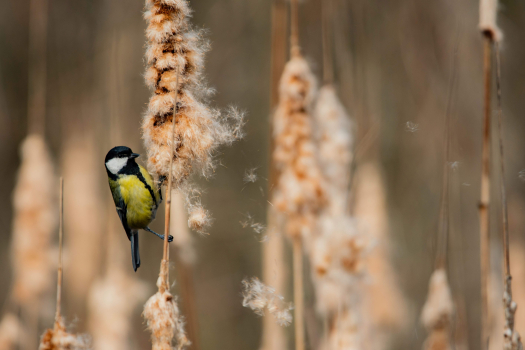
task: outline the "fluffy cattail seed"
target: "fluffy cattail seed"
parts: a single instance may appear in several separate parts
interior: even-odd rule
[[[174,184],[178,188],[194,170],[206,176],[214,167],[211,155],[220,145],[230,143],[241,137],[242,114],[232,108],[225,118],[218,110],[212,108],[204,102],[210,91],[205,85],[202,78],[204,55],[208,45],[202,36],[202,31],[193,30],[188,19],[191,13],[187,0],[147,0],[145,16],[148,26],[146,31],[147,41],[146,61],[148,66],[145,76],[146,83],[154,91],[142,126],[144,142],[147,150],[149,171],[159,178],[167,178],[168,174],[172,148],[171,141],[172,123],[175,122],[175,149],[173,167]],[[177,93],[177,106],[174,105]],[[178,80],[178,91],[176,89]]]

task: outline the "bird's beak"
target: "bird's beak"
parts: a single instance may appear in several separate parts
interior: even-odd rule
[[[138,158],[140,155],[141,154],[133,153],[132,153],[130,157],[131,159]]]

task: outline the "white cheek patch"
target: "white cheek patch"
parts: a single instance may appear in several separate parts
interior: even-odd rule
[[[116,174],[125,166],[128,160],[128,158],[113,158],[106,163],[107,168],[111,173]]]

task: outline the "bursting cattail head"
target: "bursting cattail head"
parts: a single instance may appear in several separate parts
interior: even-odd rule
[[[44,140],[40,135],[30,135],[23,141],[21,149],[21,164],[13,196],[14,208],[14,217],[12,243],[12,263],[14,276],[14,289],[13,296],[18,303],[25,305],[36,301],[45,293],[50,291],[52,287],[54,263],[55,258],[50,254],[52,237],[57,225],[57,213],[55,189],[56,183],[52,160]]]
[[[185,334],[183,318],[180,314],[176,299],[165,287],[167,283],[165,279],[167,275],[168,263],[163,262],[161,266],[161,271],[157,283],[159,290],[156,294],[149,298],[144,307],[143,316],[145,318],[147,326],[151,333],[152,345],[152,350],[172,350],[174,340],[176,343],[176,350],[184,349],[190,343]]]
[[[315,223],[315,217],[321,210],[325,197],[322,181],[322,175],[319,169],[315,145],[313,141],[313,133],[310,112],[316,89],[316,81],[305,59],[296,54],[286,65],[281,78],[279,93],[280,97],[279,104],[274,116],[274,127],[275,149],[273,155],[273,160],[279,174],[273,200],[277,209],[288,216],[287,225],[287,231],[289,235],[294,236],[310,233]]]
[[[172,150],[171,138],[173,121],[176,123],[175,128],[173,168],[174,185],[178,187],[195,171],[207,176],[214,168],[213,153],[220,145],[230,143],[242,137],[243,114],[232,108],[224,118],[219,111],[208,106],[205,102],[206,97],[212,91],[205,86],[202,77],[204,55],[208,46],[202,35],[202,31],[193,30],[188,19],[191,13],[187,0],[147,0],[145,16],[148,26],[146,31],[147,41],[146,59],[148,67],[145,75],[146,83],[154,92],[150,100],[147,112],[142,125],[144,142],[147,150],[149,171],[158,178],[167,178]],[[173,105],[177,99],[177,106]]]
[[[90,349],[90,343],[89,338],[85,335],[80,335],[72,334],[67,332],[62,318],[58,316],[55,322],[54,328],[46,330],[41,339],[39,350],[85,350]]]
[[[503,34],[500,28],[498,27],[497,22],[498,5],[499,1],[497,0],[480,0],[479,5],[479,27],[482,32],[489,36],[495,41],[501,41],[503,38]]]

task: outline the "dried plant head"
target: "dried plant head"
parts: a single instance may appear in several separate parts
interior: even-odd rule
[[[333,85],[325,85],[320,89],[316,103],[314,112],[315,124],[315,136],[319,151],[319,162],[325,178],[327,186],[327,195],[329,198],[329,210],[337,214],[344,213],[346,206],[348,188],[350,177],[351,164],[353,157],[352,149],[354,140],[353,129],[353,123],[337,95]]]
[[[311,232],[315,223],[315,218],[322,209],[325,198],[322,175],[318,163],[316,146],[313,141],[313,129],[310,115],[316,90],[316,81],[305,59],[295,54],[285,66],[281,79],[279,89],[279,103],[273,119],[275,147],[273,154],[273,160],[279,175],[274,193],[273,202],[279,212],[287,216],[286,232],[291,236],[307,235]]]
[[[50,253],[53,235],[57,226],[56,179],[53,164],[46,143],[40,135],[29,135],[23,142],[21,148],[21,163],[13,196],[14,214],[11,250],[11,258],[13,269],[14,288],[13,293],[14,300],[21,305],[27,305],[37,302],[42,295],[51,291],[53,279],[52,275],[55,264],[55,257]]]
[[[0,322],[0,349],[7,350],[16,349],[19,342],[25,332],[21,323],[18,317],[11,313],[6,313],[2,318]]]
[[[275,289],[265,285],[258,278],[254,277],[250,280],[246,279],[242,280],[243,288],[243,300],[242,305],[251,309],[258,315],[264,316],[265,311],[269,312],[275,319],[278,324],[282,326],[287,326],[291,324],[292,320],[291,310],[293,310],[292,304],[284,302],[284,297],[276,293]]]
[[[134,309],[146,299],[149,287],[143,282],[132,278],[117,264],[112,264],[105,277],[96,281],[90,291],[88,300],[89,316],[88,323],[91,335],[92,335],[94,348],[100,350],[124,350],[129,349],[130,345],[131,320]]]
[[[161,265],[161,270],[157,282],[158,292],[148,299],[144,307],[143,316],[146,321],[147,327],[151,333],[152,347],[153,350],[172,350],[174,341],[176,350],[181,350],[192,343],[187,339],[184,328],[184,320],[180,314],[176,299],[166,288],[167,283],[166,278],[167,277],[168,263],[163,261]]]
[[[90,349],[90,338],[86,335],[79,335],[68,333],[65,328],[63,319],[59,316],[56,320],[53,329],[46,330],[41,339],[39,350],[85,350]]]
[[[221,145],[230,143],[242,137],[243,114],[232,107],[223,117],[219,110],[207,106],[206,97],[210,91],[205,85],[202,77],[204,58],[208,45],[204,39],[202,31],[194,30],[189,21],[191,13],[187,0],[146,0],[147,9],[144,16],[148,23],[146,32],[147,42],[146,58],[147,68],[145,76],[146,82],[153,92],[142,127],[144,142],[147,150],[149,171],[158,178],[167,178],[172,151],[172,123],[175,122],[175,139],[173,165],[174,184],[178,188],[194,172],[207,176],[214,168],[213,153]],[[177,106],[173,105],[177,98]]]

